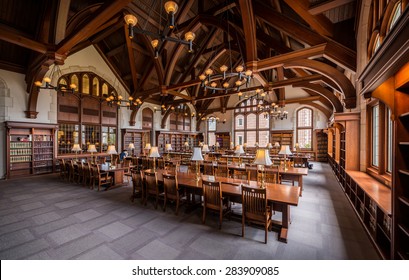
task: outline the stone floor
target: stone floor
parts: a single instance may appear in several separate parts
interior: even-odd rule
[[[56,174],[0,181],[0,259],[7,259],[132,259],[319,259],[380,259],[327,164],[314,163],[314,167],[304,179],[304,191],[297,207],[291,207],[291,221],[287,244],[277,241],[277,232],[269,232],[268,245],[264,244],[264,230],[247,226],[245,239],[241,237],[241,223],[233,219],[224,221],[222,230],[217,229],[217,216],[209,216],[205,225],[201,223],[201,208],[187,214],[182,208],[178,217],[174,215],[173,207],[168,207],[166,212],[154,209],[152,202],[143,207],[139,201],[132,203],[129,199],[132,187],[124,187],[104,192],[93,191],[81,186],[61,181]]]

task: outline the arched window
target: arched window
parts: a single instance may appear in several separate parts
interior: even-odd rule
[[[108,94],[108,86],[105,82],[102,86],[102,94],[103,96],[107,96]]]
[[[402,6],[401,1],[400,1],[395,4],[395,5],[393,13],[388,26],[388,32],[390,31],[400,17],[402,13]]]
[[[255,147],[256,142],[261,146],[266,146],[269,142],[269,135],[270,123],[269,119],[265,118],[263,113],[258,111],[258,106],[259,104],[263,105],[263,101],[258,100],[255,98],[249,98],[239,103],[235,112],[235,145],[247,143],[247,147]]]
[[[82,77],[82,93],[85,94],[89,94],[90,92],[90,82],[89,78],[87,74],[84,74]]]
[[[313,113],[312,109],[308,108],[302,108],[297,111],[297,143],[299,144],[300,148],[310,150],[312,149],[312,141],[313,119]]]
[[[97,77],[94,77],[93,80],[92,92],[94,96],[99,96],[99,81]]]
[[[78,87],[79,89],[79,82],[78,78],[76,74],[74,74],[73,76],[72,74],[71,80],[71,84],[75,84],[77,89]]]

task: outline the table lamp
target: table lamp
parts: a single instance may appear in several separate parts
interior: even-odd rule
[[[95,144],[90,144],[88,147],[87,152],[90,152],[91,154],[91,163],[94,163],[93,153],[96,152],[97,152]]]
[[[241,165],[242,162],[241,161],[240,155],[244,153],[243,146],[241,145],[237,145],[235,148],[234,154],[235,153],[239,158],[239,164]]]
[[[233,150],[234,148],[234,143],[232,142],[230,142],[230,149]]]
[[[286,162],[286,156],[288,155],[292,155],[292,154],[288,145],[283,145],[282,144],[281,149],[279,153],[280,155],[284,155],[284,171],[287,171],[288,170]]]
[[[202,151],[200,147],[194,147],[193,151],[193,155],[192,156],[191,161],[195,161],[196,163],[196,181],[198,181],[200,180],[200,176],[199,161],[203,161],[204,160],[202,155]]]
[[[153,170],[155,173],[156,169],[156,159],[154,158],[159,158],[160,156],[159,152],[158,151],[158,147],[152,146],[154,147],[151,147],[149,155],[150,158],[153,158]]]
[[[280,146],[279,142],[275,142],[274,145],[275,153],[279,153],[278,152],[280,148]]]
[[[261,188],[265,188],[265,178],[264,174],[266,173],[264,171],[266,164],[267,166],[272,165],[272,162],[270,158],[269,149],[267,148],[260,148],[262,149],[257,149],[257,151],[255,159],[253,163],[254,164],[258,166],[262,165],[261,174]]]
[[[299,143],[296,143],[295,146],[296,154],[298,157],[300,150],[300,148]]]
[[[184,143],[185,151],[186,153],[189,149],[189,144],[186,140]]]
[[[244,143],[243,145],[244,153],[247,153],[247,143]]]
[[[107,151],[108,155],[109,154],[111,158],[111,166],[115,166],[115,163],[113,163],[113,156],[111,155],[116,154],[117,154],[117,152],[115,146],[116,145],[109,145]]]
[[[145,146],[144,151],[144,155],[146,155],[146,151],[148,151],[148,153],[151,148],[151,144],[149,143],[148,142]]]
[[[134,151],[135,147],[133,143],[129,143],[128,148],[130,151],[131,149],[131,155],[134,156]]]
[[[220,148],[220,146],[219,142],[216,142],[215,145],[215,150],[217,153],[219,146]]]
[[[167,158],[168,162],[170,160],[170,156],[169,152],[173,150],[171,145],[172,144],[169,143],[165,144],[165,150],[167,153]]]
[[[77,153],[81,151],[80,145],[78,144],[74,144],[71,151],[74,151],[76,155],[75,158],[76,162],[78,160],[77,155]]]

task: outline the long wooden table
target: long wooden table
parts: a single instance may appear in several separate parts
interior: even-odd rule
[[[101,171],[108,172],[112,175],[114,180],[113,185],[107,188],[106,190],[107,190],[125,185],[123,178],[124,176],[124,171],[130,167],[126,167],[122,165],[124,164],[117,164],[115,167],[108,164],[102,164],[100,168]]]
[[[279,172],[281,176],[282,179],[295,181],[297,182],[299,187],[300,187],[300,196],[302,196],[303,182],[303,176],[309,175],[308,174],[308,168],[298,167],[290,167],[286,170],[283,169],[285,168],[279,167]],[[246,170],[246,165],[244,164],[240,164],[232,163],[227,165],[229,169]],[[247,167],[252,170],[256,170],[256,166]]]
[[[290,217],[290,206],[298,206],[300,187],[289,186],[287,185],[266,183],[266,194],[268,202],[274,203],[276,210],[282,212],[282,217],[281,221],[275,221],[280,227],[280,231],[278,239],[279,241],[287,243],[287,239]],[[177,173],[177,178],[179,186],[202,191],[202,179],[220,181],[222,184],[222,192],[227,195],[236,197],[241,200],[241,186],[246,185],[251,187],[258,188],[257,182],[255,181],[240,180],[236,179],[216,176],[202,175],[199,181],[196,180],[196,175],[191,173]],[[156,170],[157,172],[159,182],[163,182],[163,174],[164,170]]]

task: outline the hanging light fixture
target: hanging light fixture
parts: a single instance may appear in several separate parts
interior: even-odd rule
[[[135,28],[138,22],[138,20],[135,15],[128,14],[123,17],[125,21],[128,26],[128,34],[129,38],[133,38],[135,33],[147,35],[155,39],[151,41],[153,47],[155,52],[155,58],[159,57],[158,48],[160,42],[165,41],[169,41],[186,45],[189,47],[188,51],[193,53],[193,41],[195,38],[195,34],[190,31],[185,33],[184,40],[180,38],[173,37],[162,34],[160,30],[156,33],[145,30]],[[172,1],[168,1],[164,4],[164,8],[166,12],[170,17],[168,26],[170,30],[175,28],[175,17],[174,17],[178,10],[178,6],[176,2]],[[162,15],[159,16],[162,17]]]
[[[60,83],[55,86],[51,84],[51,80],[54,76],[58,76],[55,78],[59,79],[58,78],[63,75],[58,65],[54,63],[51,69],[49,76],[45,76],[42,81],[35,81],[34,84],[38,89],[38,90],[43,89],[52,89],[63,94],[66,92],[74,93],[77,86],[73,84],[68,85]]]
[[[111,95],[105,99],[105,100],[109,106],[114,107],[112,106],[116,106],[119,108],[123,107],[127,107],[129,109],[133,109],[140,108],[143,103],[140,98],[135,99],[131,96],[129,96],[128,100],[124,100],[124,98],[120,95],[116,96],[112,95]]]

